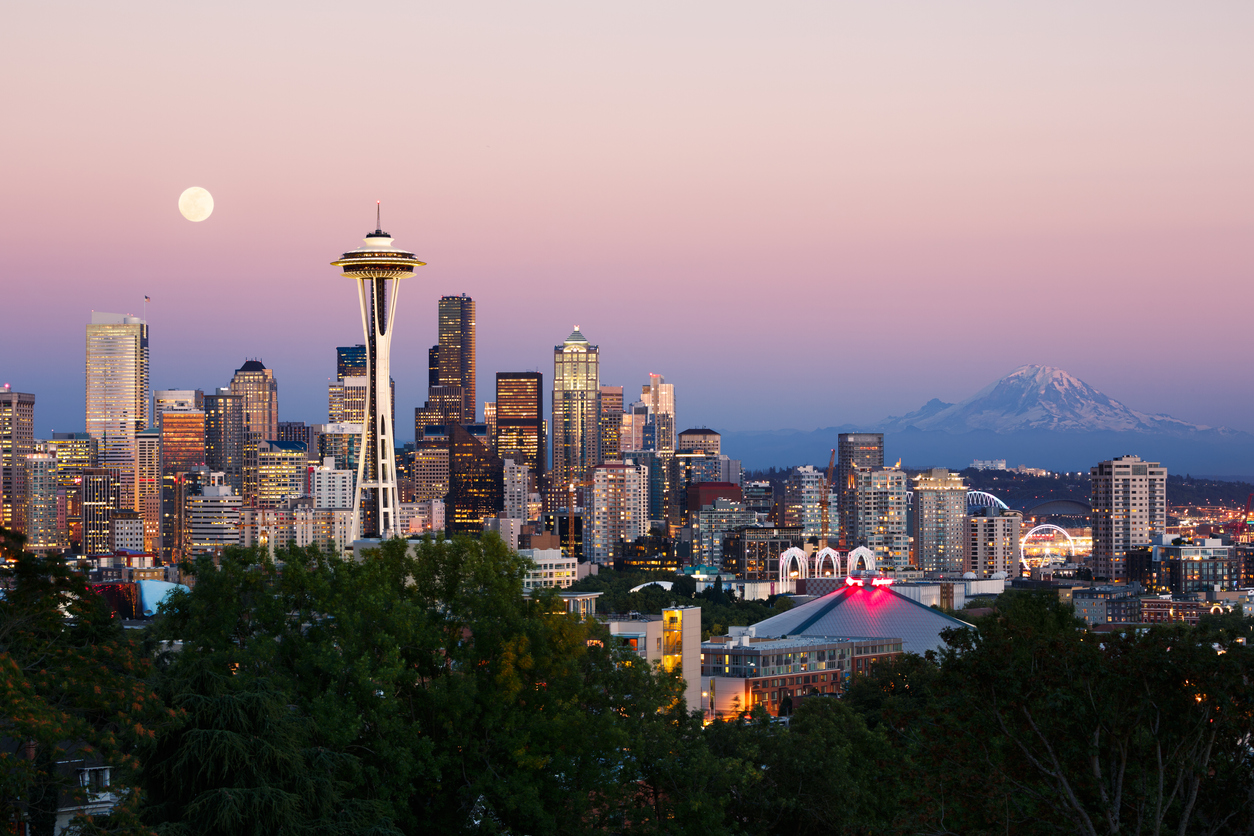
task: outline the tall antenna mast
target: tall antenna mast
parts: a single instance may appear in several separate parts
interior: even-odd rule
[[[376,215],[376,231],[381,231],[381,201],[377,200]]]

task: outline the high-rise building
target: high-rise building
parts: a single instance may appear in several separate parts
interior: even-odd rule
[[[243,475],[245,456],[244,395],[232,394],[228,388],[218,388],[215,395],[207,395],[204,399],[206,450],[206,466],[213,472],[222,473],[222,483],[231,488],[235,495],[242,497],[244,492]]]
[[[463,293],[461,296],[445,296],[439,300],[439,365],[441,386],[456,387],[460,396],[460,408],[457,415],[450,415],[450,419],[464,425],[475,423],[477,398],[476,391],[476,337],[475,302]]]
[[[851,527],[857,532],[855,546],[865,546],[875,552],[877,567],[907,568],[909,564],[909,539],[907,531],[907,478],[905,473],[894,468],[865,469],[856,466],[852,471],[854,490]]]
[[[1126,580],[1126,554],[1131,549],[1150,544],[1153,537],[1166,532],[1166,492],[1167,470],[1157,462],[1147,462],[1132,454],[1109,460],[1090,468],[1093,541],[1093,576],[1114,581]]]
[[[194,469],[205,467],[206,452],[205,433],[205,413],[201,410],[177,410],[169,409],[159,416],[161,471],[161,558],[167,563],[176,563],[184,559],[184,547],[187,533],[183,528],[186,474]]]
[[[642,387],[641,400],[648,405],[650,413],[650,422],[653,426],[654,442],[652,448],[646,444],[646,449],[654,449],[664,453],[674,452],[676,445],[675,400],[674,384],[666,384],[663,375],[650,373],[650,383]]]
[[[414,451],[411,463],[414,497],[415,503],[436,499],[443,501],[449,490],[450,466],[449,450],[447,446],[420,448]]]
[[[33,418],[35,399],[33,394],[14,392],[7,383],[0,387],[0,527],[15,529],[24,503],[20,490],[20,464],[26,456],[34,452]]]
[[[349,470],[336,468],[334,458],[327,457],[321,466],[315,467],[311,472],[311,492],[315,508],[352,508],[353,492],[355,473]]]
[[[114,513],[110,521],[110,550],[114,552],[123,551],[138,553],[144,553],[144,527],[143,520],[137,512],[129,510],[119,510]]]
[[[496,406],[495,402],[484,402],[484,423],[487,427],[488,436],[490,449],[496,450],[496,435],[497,429]]]
[[[858,544],[860,533],[857,529],[858,519],[854,506],[856,486],[854,475],[855,468],[878,470],[884,466],[883,433],[840,433],[838,437],[836,487],[840,497],[838,530],[842,547],[852,548]]]
[[[597,464],[600,450],[599,417],[599,347],[591,345],[577,327],[563,344],[554,348],[554,377],[552,403],[553,461],[551,488],[555,495],[567,496],[570,485],[589,482],[592,468]]]
[[[811,466],[807,465],[795,468],[786,479],[784,487],[784,525],[801,527],[803,536],[807,538],[820,538],[824,536],[822,522],[824,493],[826,489],[826,474]],[[832,491],[828,498],[829,508],[828,537],[837,529],[838,492]]]
[[[227,482],[222,473],[210,473],[209,483],[202,486],[186,499],[186,515],[189,532],[189,551],[191,556],[219,553],[228,546],[237,545],[241,539],[241,525],[242,499]]]
[[[623,547],[648,533],[648,469],[629,460],[625,462],[607,462],[595,467],[593,471],[591,498],[585,517],[590,519],[590,560],[595,563],[611,563],[623,554]]]
[[[16,467],[20,468],[21,488],[24,504],[21,515],[22,529],[27,538],[26,545],[27,550],[39,554],[47,554],[64,550],[67,544],[58,506],[58,493],[59,487],[56,456],[46,453],[28,453]]]
[[[679,452],[691,451],[717,455],[721,455],[721,435],[716,431],[706,428],[692,428],[678,433],[677,448]]]
[[[525,463],[518,462],[511,458],[503,458],[503,504],[501,516],[509,519],[526,520],[529,516],[528,502],[531,488],[529,469]]]
[[[264,366],[260,360],[247,360],[235,373],[230,384],[230,393],[243,397],[243,420],[245,433],[253,436],[258,440],[277,440],[278,426],[278,386],[273,371]]]
[[[623,425],[623,386],[600,386],[600,444],[599,461],[614,461],[621,460],[621,433]]]
[[[543,417],[543,378],[540,372],[497,372],[496,377],[496,452],[503,458],[509,457],[529,468],[535,482],[542,481],[547,462],[547,448]]]
[[[962,573],[967,557],[966,497],[968,489],[961,476],[942,468],[934,468],[914,478],[912,506],[915,565],[924,571]]]
[[[261,442],[258,451],[258,482],[256,506],[260,508],[276,508],[288,501],[305,495],[305,481],[307,466],[305,445],[298,442],[283,442],[275,440]]]
[[[966,519],[967,539],[964,572],[973,572],[980,579],[990,578],[994,573],[1001,572],[1012,578],[1018,576],[1019,553],[1022,512],[987,505]]]
[[[503,507],[503,461],[482,442],[471,435],[461,424],[449,424],[449,489],[445,499],[447,530],[453,533],[467,533],[483,531],[485,519],[499,515]]]
[[[147,323],[138,317],[92,311],[91,324],[86,326],[86,432],[98,441],[100,465],[117,469],[120,482],[118,491],[120,507],[140,511],[137,493],[135,435],[149,426],[149,340]]]
[[[151,554],[160,552],[162,524],[162,491],[161,436],[159,428],[151,428],[136,434],[136,482],[138,513],[144,524],[145,538],[143,552]]]
[[[64,496],[68,544],[71,549],[82,546],[82,478],[84,469],[97,466],[97,440],[84,432],[54,432],[48,446],[52,454],[56,456],[59,491]]]
[[[347,377],[367,377],[368,369],[367,364],[368,360],[366,347],[365,343],[356,345],[337,347],[337,358],[336,377],[341,380]]]
[[[395,315],[400,280],[412,276],[416,266],[424,265],[412,253],[392,247],[392,238],[377,225],[376,230],[366,236],[363,246],[345,253],[332,264],[342,269],[342,276],[356,280],[366,346],[367,394],[355,492],[350,540],[390,536],[398,530],[399,493],[397,488],[395,455],[396,443],[390,375],[390,346],[395,327]]]
[[[330,457],[334,458],[335,468],[357,472],[362,436],[362,425],[349,423],[318,424],[312,427],[311,436],[316,438],[316,448],[319,461]]]
[[[624,410],[620,432],[620,453],[625,454],[631,452],[656,449],[652,446],[646,446],[645,439],[645,429],[651,422],[650,407],[642,401],[636,401]],[[655,432],[650,435],[656,436]]]
[[[203,408],[204,394],[202,390],[154,390],[153,397],[152,422],[155,427],[159,422],[159,417],[162,412],[169,410],[198,410]]]
[[[111,551],[110,534],[110,523],[113,513],[119,509],[119,488],[121,481],[119,471],[115,468],[86,468],[83,473],[82,481],[83,503],[83,529],[82,552],[84,556],[106,554]]]

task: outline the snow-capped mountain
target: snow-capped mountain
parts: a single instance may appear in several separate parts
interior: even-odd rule
[[[1105,431],[1185,435],[1216,430],[1210,427],[1192,424],[1161,414],[1153,415],[1135,411],[1060,369],[1037,365],[1023,365],[960,403],[949,405],[935,398],[920,409],[901,417],[890,417],[878,428],[887,431],[917,430],[962,433],[982,430],[1003,433],[1044,430],[1067,432],[1096,432]]]

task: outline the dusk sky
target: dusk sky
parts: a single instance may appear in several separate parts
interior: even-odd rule
[[[392,359],[401,437],[412,437],[412,410],[425,399],[426,350],[435,340],[437,297],[465,292],[477,300],[479,403],[492,399],[495,371],[541,370],[551,386],[553,348],[577,325],[602,351],[602,382],[637,392],[653,371],[675,384],[679,424],[724,430],[822,427],[904,413],[935,397],[956,402],[1025,362],[1059,366],[1135,409],[1252,431],[1250,313],[1254,304],[1254,3],[840,3],[10,3],[0,26],[4,121],[0,159],[0,382],[36,394],[36,434],[84,428],[84,330],[93,309],[140,314],[147,293],[153,388],[224,387],[244,358],[261,358],[278,376],[280,420],[324,421],[336,347],[363,339],[354,287],[327,264],[373,229],[375,201],[382,200],[383,228],[430,265],[402,285]],[[182,219],[175,202],[189,185],[209,189],[216,209],[202,224]]]

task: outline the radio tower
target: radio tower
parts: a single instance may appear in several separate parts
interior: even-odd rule
[[[366,236],[362,247],[345,253],[331,265],[341,268],[345,277],[356,279],[367,351],[367,380],[365,416],[359,453],[350,542],[363,538],[389,537],[395,534],[398,505],[390,380],[390,347],[396,308],[398,280],[412,276],[415,267],[424,265],[414,254],[392,247],[392,238],[381,230],[377,205],[376,230]]]

